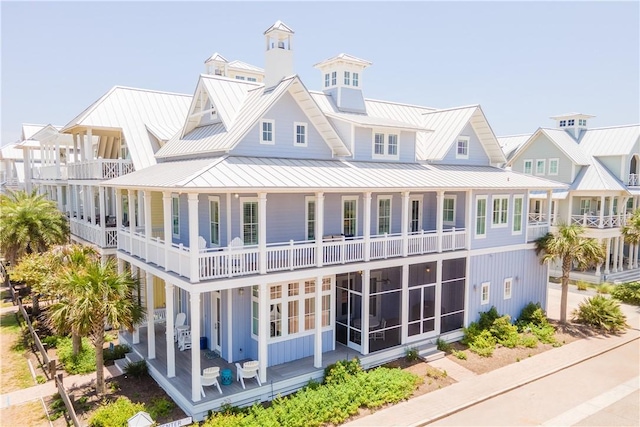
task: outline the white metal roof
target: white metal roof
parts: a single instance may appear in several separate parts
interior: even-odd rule
[[[210,56],[206,61],[205,59],[205,64],[209,63],[207,62],[217,61],[221,62],[228,63],[228,60],[222,56],[222,55],[217,52],[216,52]]]
[[[324,114],[329,117],[334,118],[356,124],[362,127],[374,128],[379,127],[384,127],[409,130],[414,131],[424,131],[428,130],[424,126],[420,126],[409,123],[387,118],[370,117],[370,116],[360,114],[340,113],[330,113],[328,112]]]
[[[236,69],[254,72],[259,73],[264,73],[264,69],[261,68],[245,62],[238,60],[234,60],[228,63],[228,68],[232,69]]]
[[[609,191],[618,191],[627,192],[626,186],[618,179],[596,158],[592,158],[589,166],[583,167],[571,185],[569,190],[580,191],[600,191],[604,190]]]
[[[65,126],[62,131],[69,133],[75,127],[96,127],[120,129],[124,137],[136,170],[155,164],[153,146],[148,136],[147,125],[164,136],[171,135],[177,132],[183,125],[191,99],[190,95],[116,86],[108,92]]]
[[[314,65],[315,68],[323,68],[335,62],[344,62],[352,64],[359,65],[362,69],[366,68],[372,64],[372,62],[344,53],[340,53],[340,54],[320,62]]]
[[[579,146],[587,153],[594,156],[612,156],[627,155],[633,151],[635,145],[635,153],[640,152],[640,124],[612,127],[588,129],[579,142]]]
[[[44,124],[22,124],[22,133],[21,138],[22,140],[26,140],[31,139],[32,136],[42,129],[48,125]]]
[[[525,152],[528,147],[535,142],[539,135],[543,134],[555,145],[574,163],[578,165],[589,165],[591,161],[590,157],[583,152],[578,144],[569,133],[564,130],[555,129],[539,128],[527,141],[518,148],[516,152],[511,155],[508,164],[512,165],[516,158],[519,158],[521,154]]]
[[[2,146],[0,149],[0,160],[23,160],[24,153],[22,149],[17,148],[18,143],[13,143]]]
[[[575,112],[569,112],[571,113],[566,113],[550,117],[551,119],[556,120],[560,119],[573,117],[586,118],[591,118],[596,117],[592,115]]]
[[[300,191],[391,190],[468,189],[517,189],[521,190],[567,188],[564,184],[488,166],[466,166],[430,165],[415,163],[386,163],[331,160],[311,160],[223,156],[219,158],[161,163],[106,182],[106,186],[142,188],[169,188],[189,190],[208,189],[219,191]]]
[[[531,134],[523,134],[519,135],[511,135],[507,136],[497,137],[497,139],[503,151],[506,158],[510,159],[517,149],[525,143],[531,136]]]
[[[293,34],[294,34],[294,31],[280,20],[278,20],[264,32],[265,35],[272,31],[276,30],[286,32]]]

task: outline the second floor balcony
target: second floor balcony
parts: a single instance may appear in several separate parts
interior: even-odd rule
[[[72,235],[101,248],[116,248],[118,239],[115,223],[107,225],[103,228],[101,225],[92,223],[87,220],[72,217],[74,218],[70,218],[70,231]]]
[[[94,160],[81,161],[68,164],[68,179],[90,179],[105,180],[115,178],[133,172],[134,168],[132,161],[128,159],[92,159]]]
[[[48,165],[35,168],[32,171],[32,178],[42,180],[67,180],[68,178],[66,165]]]

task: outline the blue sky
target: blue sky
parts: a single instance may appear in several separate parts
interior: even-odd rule
[[[480,103],[497,136],[531,132],[540,126],[554,126],[548,116],[573,111],[596,115],[589,125],[594,127],[640,123],[640,2],[626,2],[298,2],[294,3],[160,2],[117,3],[87,2],[1,2],[1,144],[19,139],[21,122],[64,125],[116,84],[192,94],[206,58],[216,50],[229,60],[238,59],[260,66],[264,65],[263,31],[279,18],[296,31],[293,44],[295,69],[309,89],[321,89],[320,72],[311,66],[341,51],[374,62],[361,76],[366,97],[442,108]]]

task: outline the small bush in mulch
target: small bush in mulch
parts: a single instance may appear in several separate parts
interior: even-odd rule
[[[617,285],[612,289],[611,294],[614,298],[624,303],[633,305],[640,306],[640,282],[629,282],[623,284]]]
[[[597,295],[583,301],[572,313],[572,320],[576,322],[591,326],[606,333],[610,332],[615,333],[627,329],[626,316],[622,313],[619,302],[601,295]]]

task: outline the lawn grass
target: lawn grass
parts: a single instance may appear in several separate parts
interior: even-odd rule
[[[25,355],[28,351],[25,347],[23,339],[22,331],[14,313],[5,313],[0,318],[0,388],[4,393],[33,386],[34,382],[31,375]]]

